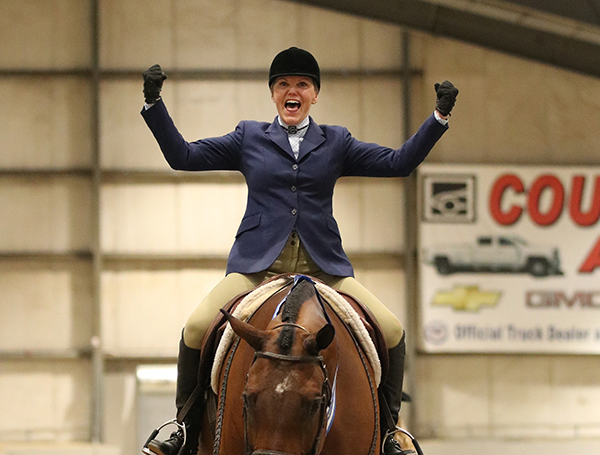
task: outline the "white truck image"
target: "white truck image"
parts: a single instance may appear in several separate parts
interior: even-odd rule
[[[557,248],[531,245],[518,236],[479,236],[474,244],[458,244],[442,246],[434,246],[424,252],[424,262],[435,266],[439,274],[445,275],[460,271],[481,272],[528,273],[534,276],[539,277],[551,275],[562,275],[560,264],[559,252]]]

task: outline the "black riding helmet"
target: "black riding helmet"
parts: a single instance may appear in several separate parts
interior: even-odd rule
[[[320,89],[320,71],[318,63],[311,53],[305,50],[295,47],[291,47],[276,55],[271,65],[269,73],[269,87],[271,87],[277,78],[283,76],[302,76],[311,77],[318,92]]]

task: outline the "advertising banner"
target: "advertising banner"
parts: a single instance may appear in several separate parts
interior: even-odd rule
[[[600,168],[578,167],[435,165],[424,164],[419,167],[419,214],[420,348],[426,352],[471,353],[552,353],[599,354],[600,348]]]

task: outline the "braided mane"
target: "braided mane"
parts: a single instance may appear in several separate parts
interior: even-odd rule
[[[313,284],[307,281],[300,281],[294,288],[287,297],[282,310],[282,322],[286,322],[293,323],[297,322],[298,317],[302,304],[315,295],[315,288]],[[293,327],[284,327],[277,340],[277,344],[281,350],[283,354],[288,354],[293,345],[295,331]]]

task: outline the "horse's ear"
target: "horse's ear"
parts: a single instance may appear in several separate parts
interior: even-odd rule
[[[251,325],[236,318],[222,308],[220,311],[225,315],[233,330],[239,337],[243,339],[256,351],[261,351],[264,345],[264,341],[267,336],[265,332]]]
[[[320,351],[326,349],[330,345],[333,340],[335,335],[335,330],[332,324],[327,324],[316,333],[317,334],[312,334],[304,340],[304,346],[308,353],[313,355],[317,355]]]

